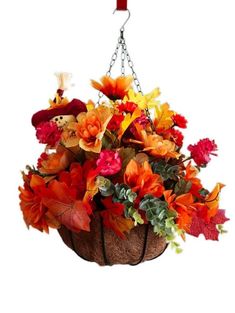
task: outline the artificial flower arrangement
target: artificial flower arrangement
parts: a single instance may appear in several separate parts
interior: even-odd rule
[[[44,152],[40,156],[36,167],[27,166],[27,173],[23,172],[24,187],[19,187],[20,195],[20,205],[26,225],[48,233],[50,227],[58,229],[65,243],[73,249],[76,245],[76,240],[85,241],[82,257],[107,265],[107,250],[105,257],[105,262],[97,260],[92,254],[100,242],[96,242],[98,234],[94,225],[96,220],[100,220],[102,232],[107,232],[106,247],[112,245],[119,251],[132,236],[129,246],[121,254],[128,253],[138,240],[144,240],[146,255],[147,233],[135,231],[147,225],[151,241],[158,240],[150,256],[139,261],[161,255],[168,243],[178,252],[182,251],[175,237],[179,236],[185,240],[185,234],[196,236],[203,234],[206,239],[218,240],[219,233],[224,233],[222,224],[226,221],[225,212],[219,208],[219,193],[224,184],[218,183],[212,191],[208,191],[197,176],[200,170],[208,164],[211,155],[216,155],[217,147],[214,141],[206,138],[188,147],[189,156],[182,155],[183,135],[179,129],[187,128],[187,119],[171,109],[167,103],[161,104],[157,99],[160,94],[159,89],[155,89],[150,93],[145,95],[132,89],[133,76],[121,76],[115,79],[107,76],[102,77],[101,83],[92,80],[92,86],[106,96],[107,100],[96,106],[91,100],[86,104],[76,98],[70,101],[63,95],[68,86],[70,75],[63,73],[58,74],[59,86],[54,100],[50,100],[50,107],[33,115],[32,123],[36,130],[36,136],[40,143],[46,145]],[[120,258],[111,263],[123,263]],[[104,237],[101,245],[104,250]]]

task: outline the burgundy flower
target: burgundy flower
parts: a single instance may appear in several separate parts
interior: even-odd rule
[[[52,121],[48,121],[50,122],[43,122],[39,124],[36,128],[36,136],[40,143],[46,144],[51,147],[54,147],[59,141],[61,137],[61,129],[60,131],[56,123]]]
[[[212,152],[217,151],[217,146],[214,141],[207,138],[204,139],[200,140],[197,144],[188,146],[188,150],[191,152],[191,156],[192,158],[198,166],[204,166],[211,160],[210,155],[214,155],[216,156],[218,155]]]
[[[121,158],[120,157],[118,153],[111,150],[102,150],[100,154],[98,160],[97,159],[96,164],[100,169],[100,174],[104,176],[108,176],[113,175],[117,173],[121,170],[122,166]]]
[[[187,121],[185,117],[179,114],[177,114],[173,116],[172,119],[175,125],[181,128],[186,128],[187,126]]]
[[[135,124],[137,123],[145,128],[149,123],[149,120],[147,116],[143,113],[142,114],[142,115],[133,122],[130,126],[130,131],[137,139],[138,135],[138,134],[134,125]]]
[[[121,113],[121,115],[116,115],[115,113],[107,126],[107,129],[111,131],[115,131],[119,129],[120,127],[121,122],[123,121],[124,117]]]

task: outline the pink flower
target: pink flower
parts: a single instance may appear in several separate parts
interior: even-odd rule
[[[204,166],[211,160],[210,155],[210,154],[213,155],[217,156],[218,155],[212,152],[217,151],[217,146],[214,141],[207,138],[200,140],[197,144],[188,146],[188,149],[191,153],[191,157],[195,162],[198,166]]]
[[[100,155],[96,163],[97,166],[101,168],[100,173],[101,175],[106,176],[113,175],[117,173],[121,170],[122,166],[122,164],[121,159],[118,153],[111,150],[104,150],[102,151],[101,151]]]
[[[59,141],[61,137],[61,129],[60,131],[56,123],[52,121],[43,122],[38,125],[36,129],[36,136],[40,143],[46,144],[51,147],[54,147]]]

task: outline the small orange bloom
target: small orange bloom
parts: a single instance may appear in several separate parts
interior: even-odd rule
[[[147,152],[151,155],[157,157],[163,157],[168,158],[166,157],[173,158],[178,158],[180,157],[180,153],[176,152],[176,147],[175,143],[169,140],[163,139],[163,137],[155,133],[151,134],[149,134],[144,130],[142,126],[135,124],[136,129],[139,136],[141,140],[140,142],[144,147],[143,151]]]
[[[49,154],[43,153],[40,158],[38,162],[38,168],[40,173],[43,174],[56,174],[63,170],[67,168],[71,162],[72,157],[70,152],[66,150],[58,150],[57,152]]]
[[[100,106],[87,112],[83,112],[79,114],[77,118],[76,129],[76,133],[79,140],[79,145],[83,150],[98,153],[101,151],[102,145],[102,139],[107,126],[112,117],[112,110],[108,107]]]
[[[115,79],[112,78],[108,76],[104,76],[100,79],[102,83],[96,82],[98,81],[91,80],[91,83],[94,88],[100,91],[110,99],[112,100],[123,99],[126,94],[127,96],[128,91],[130,88],[133,81],[133,77],[131,76],[120,76]]]
[[[31,226],[41,231],[49,232],[49,227],[55,228],[59,228],[60,224],[56,218],[53,215],[43,204],[40,190],[45,187],[45,182],[43,178],[37,175],[32,175],[31,177],[25,175],[24,178],[25,183],[23,188],[19,186],[20,196],[19,194],[20,200],[20,206],[23,214],[24,220],[27,226]]]
[[[157,197],[161,197],[164,191],[164,189],[160,175],[156,174],[153,173],[150,164],[146,161],[142,164],[141,164],[134,160],[131,160],[128,164],[126,168],[126,170],[124,174],[124,181],[127,185],[131,187],[132,190],[138,194],[139,198],[143,198],[146,194],[150,194]]]

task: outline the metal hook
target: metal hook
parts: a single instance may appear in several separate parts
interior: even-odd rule
[[[122,26],[121,25],[120,31],[123,32],[125,28],[124,28],[131,16],[130,10],[129,9],[125,10],[128,12],[128,16],[126,20]],[[118,11],[116,8],[113,13],[114,15],[116,11]]]

